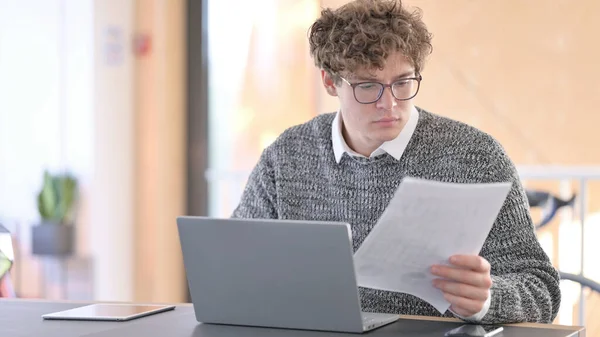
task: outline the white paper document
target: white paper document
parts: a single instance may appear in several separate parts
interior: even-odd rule
[[[463,184],[443,183],[408,177],[403,180],[393,198],[377,223],[354,255],[358,285],[362,287],[406,293],[419,297],[434,306],[440,313],[444,313],[450,305],[444,298],[442,292],[433,286],[432,281],[435,277],[430,271],[432,264],[448,264],[449,257],[456,254],[478,255],[487,236],[502,206],[511,187],[511,183],[475,184]]]

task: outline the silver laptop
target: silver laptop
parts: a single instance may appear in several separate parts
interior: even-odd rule
[[[178,217],[177,222],[185,269],[197,322],[251,326],[361,333],[399,320],[398,314],[362,313],[354,267],[350,226],[344,223],[280,220],[220,219],[201,217]]]

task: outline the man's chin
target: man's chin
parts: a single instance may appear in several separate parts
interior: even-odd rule
[[[387,128],[385,129],[379,129],[374,132],[377,134],[377,139],[383,143],[389,141],[393,140],[398,137],[399,133],[400,135],[401,129],[399,128]]]

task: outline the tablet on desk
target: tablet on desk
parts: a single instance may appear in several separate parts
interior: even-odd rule
[[[53,320],[80,320],[103,321],[126,321],[175,309],[175,305],[152,305],[130,304],[94,304],[57,312],[42,315],[42,319]]]

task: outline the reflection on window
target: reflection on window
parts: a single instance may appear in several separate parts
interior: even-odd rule
[[[210,216],[229,216],[237,204],[248,174],[257,161],[263,149],[276,139],[279,134],[290,126],[302,123],[316,115],[316,95],[319,83],[318,72],[309,54],[307,34],[310,25],[318,15],[319,0],[267,0],[249,1],[243,0],[227,1],[211,0],[208,5],[209,63],[209,121],[210,153],[208,178],[210,186]]]

